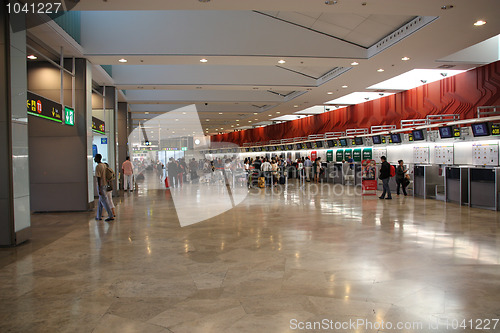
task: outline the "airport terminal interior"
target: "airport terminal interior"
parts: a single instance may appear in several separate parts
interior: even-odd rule
[[[302,0],[146,0],[26,1],[8,0],[0,8],[0,301],[0,332],[168,332],[172,333],[317,332],[500,332],[500,38],[500,1]]]

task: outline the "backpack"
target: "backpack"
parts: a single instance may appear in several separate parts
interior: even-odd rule
[[[106,182],[109,183],[113,180],[115,179],[115,174],[113,170],[109,167],[106,168],[105,176]]]
[[[396,174],[396,170],[394,166],[392,165],[390,165],[390,177],[394,177]]]

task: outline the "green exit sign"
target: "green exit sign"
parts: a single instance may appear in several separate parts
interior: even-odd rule
[[[183,151],[187,151],[189,149],[186,147],[181,147],[182,152]]]
[[[73,109],[71,108],[65,107],[64,116],[64,121],[66,125],[74,126],[75,122],[75,113]]]

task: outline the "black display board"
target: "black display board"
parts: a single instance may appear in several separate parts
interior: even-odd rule
[[[27,94],[27,113],[30,115],[39,117],[53,121],[57,122],[62,123],[62,105],[53,101],[47,99],[28,91]]]
[[[104,135],[105,133],[105,122],[95,117],[92,117],[92,129],[93,131]]]

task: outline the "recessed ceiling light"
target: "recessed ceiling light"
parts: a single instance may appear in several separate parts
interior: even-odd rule
[[[405,61],[411,60],[410,59],[410,58],[405,56],[406,57],[404,57],[400,60]]]
[[[199,61],[203,63],[209,62],[208,61],[208,60],[204,58]]]
[[[287,63],[286,62],[286,61],[282,59],[281,59],[277,62],[281,64]]]
[[[384,69],[381,68],[376,71],[380,72],[384,72]]]
[[[206,119],[207,123],[209,120],[210,119]]]
[[[342,88],[348,88],[348,86],[347,85],[343,85]]]
[[[255,112],[252,114],[256,115],[259,113]]]
[[[481,26],[486,24],[487,22],[483,20],[479,20],[475,22],[474,25],[475,26]]]
[[[220,112],[219,111],[219,115],[222,115],[224,113]]]
[[[33,55],[28,55],[27,58],[31,60],[36,60],[37,58],[37,56]]]
[[[333,92],[327,92],[328,96],[329,95],[333,94]]]
[[[268,116],[272,116],[270,113]]]
[[[298,105],[295,105],[292,107],[297,108],[298,108]]]
[[[253,121],[250,120],[247,122],[251,123]]]
[[[145,112],[145,114],[149,114],[149,112]]]
[[[254,120],[258,120],[256,117]]]
[[[184,115],[187,113],[185,112],[181,113]]]
[[[179,119],[175,119],[175,121],[179,121]]]
[[[241,124],[238,123],[235,125],[239,126]]]
[[[231,127],[234,127],[234,125],[231,125]]]
[[[118,60],[118,61],[122,63],[126,63],[128,61],[126,59],[122,58]]]
[[[239,120],[236,120],[236,122],[239,122]]]
[[[280,114],[279,110],[278,112],[275,113]]]
[[[353,66],[359,65],[359,63],[355,61],[350,64]]]

